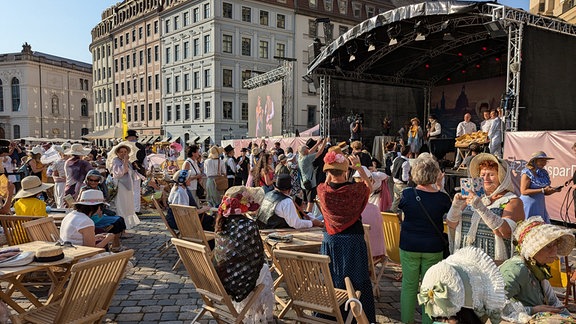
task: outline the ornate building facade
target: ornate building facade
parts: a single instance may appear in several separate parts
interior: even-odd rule
[[[86,134],[92,129],[93,104],[92,95],[92,65],[39,52],[33,52],[30,45],[26,43],[20,53],[14,53],[0,54],[0,138],[13,139],[30,137],[77,139]]]

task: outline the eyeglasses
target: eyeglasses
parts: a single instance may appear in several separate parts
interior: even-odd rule
[[[87,179],[88,182],[98,182],[101,180],[99,179]]]
[[[73,245],[70,241],[64,241],[60,240],[55,243],[56,246],[66,247],[70,247],[77,248],[77,247]]]

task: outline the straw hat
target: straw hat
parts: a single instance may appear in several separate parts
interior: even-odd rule
[[[103,204],[108,205],[104,198],[102,191],[90,189],[91,190],[86,190],[82,192],[82,193],[78,199],[75,203],[77,205],[94,205]]]
[[[527,220],[520,223],[514,232],[514,238],[519,248],[521,256],[525,259],[528,260],[532,259],[539,251],[552,242],[557,241],[558,245],[557,254],[560,256],[565,256],[570,254],[575,245],[575,237],[571,230],[558,226],[544,223],[543,219],[539,216],[530,216]]]
[[[446,259],[432,266],[424,276],[418,296],[419,303],[424,305],[426,313],[433,317],[447,317],[454,316],[463,307],[472,309],[481,317],[485,315],[498,317],[506,301],[505,283],[502,276],[493,260],[482,250],[472,246],[469,246],[458,250]]]
[[[189,171],[190,170],[184,169],[183,170],[179,170],[176,172],[174,174],[172,178],[173,181],[177,183],[182,184],[186,182],[191,175]]]
[[[349,162],[346,156],[342,152],[340,146],[334,146],[329,149],[323,160],[325,164],[324,163],[323,171],[331,170],[333,169],[338,170],[347,171],[349,166]]]
[[[59,153],[64,154],[65,152],[65,150],[62,145],[53,145],[54,150],[58,152]]]
[[[31,152],[33,154],[42,154],[44,151],[42,147],[40,146],[37,146],[33,147],[33,148]]]
[[[260,187],[233,186],[226,191],[223,197],[220,205],[218,211],[220,214],[226,217],[232,215],[241,214],[252,211],[257,211],[260,207],[264,198],[265,194],[262,188]]]
[[[133,162],[137,160],[137,159],[136,155],[139,149],[135,146],[134,142],[124,141],[111,148],[106,160],[106,166],[110,171],[112,168],[113,162],[116,157],[117,157],[117,153],[118,149],[124,147],[128,149],[129,159],[130,162]]]
[[[218,159],[219,157],[224,151],[222,148],[216,146],[212,146],[209,150],[208,158],[211,159]]]
[[[91,151],[90,149],[86,149],[81,145],[83,144],[73,144],[70,148],[69,150],[65,151],[65,154],[68,155],[72,155],[83,156],[88,155]]]
[[[551,160],[555,158],[551,157],[548,157],[546,153],[542,151],[537,151],[532,154],[530,159],[528,162],[529,165],[533,165],[533,162],[538,159]]]
[[[487,153],[480,153],[472,159],[468,168],[468,173],[470,177],[475,178],[480,177],[480,170],[479,166],[482,162],[486,161],[490,161],[495,162],[498,166],[498,175],[499,181],[501,185],[509,181],[506,181],[509,170],[508,164],[505,160],[497,158],[495,155]],[[509,191],[513,191],[513,186],[510,181],[510,188],[505,189]]]
[[[14,197],[15,198],[23,198],[33,196],[50,188],[54,186],[53,184],[42,183],[39,177],[35,176],[28,176],[21,180],[21,187],[22,187]]]

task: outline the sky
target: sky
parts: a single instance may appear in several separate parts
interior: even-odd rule
[[[0,0],[0,4],[5,4],[1,7],[9,10],[4,11],[0,20],[0,29],[2,33],[0,44],[0,53],[9,53],[20,52],[23,44],[27,42],[32,46],[32,50],[88,63],[92,61],[89,46],[91,42],[91,31],[101,20],[101,11],[122,0],[22,0],[18,1],[8,0]],[[507,0],[498,2],[511,7],[528,10],[530,0]]]

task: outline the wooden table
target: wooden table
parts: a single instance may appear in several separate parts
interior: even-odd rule
[[[70,271],[73,264],[77,263],[80,259],[90,257],[99,254],[105,250],[100,248],[81,246],[75,246],[73,247],[63,247],[65,258],[61,260],[48,263],[39,263],[33,262],[25,266],[13,267],[0,267],[0,281],[9,283],[10,284],[6,291],[0,291],[0,299],[4,301],[20,314],[26,311],[11,298],[13,293],[16,289],[25,296],[31,303],[37,307],[44,306],[22,283],[25,274],[37,271],[46,271],[53,283],[53,288],[45,304],[47,304],[59,298],[70,275]],[[12,246],[12,248],[19,248],[25,252],[29,251],[34,252],[42,247],[49,246],[55,246],[53,242],[34,241],[32,242]],[[57,277],[51,268],[55,266],[67,269],[62,276]]]

